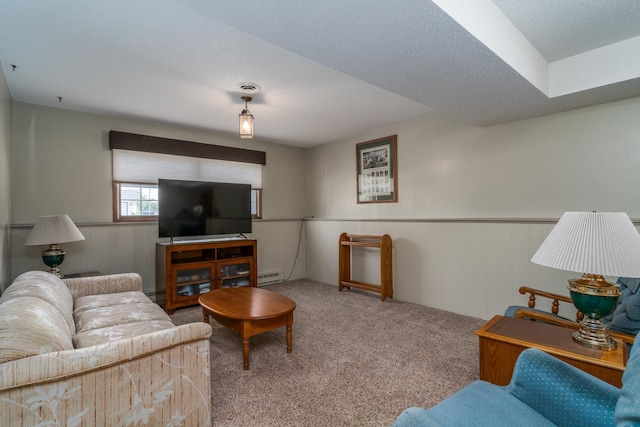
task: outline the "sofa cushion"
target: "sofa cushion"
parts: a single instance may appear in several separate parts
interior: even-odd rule
[[[75,300],[74,316],[76,323],[77,332],[73,338],[74,345],[78,348],[124,339],[160,330],[174,327],[172,320],[161,307],[151,301],[143,292],[134,291],[120,293],[95,295],[80,297]]]
[[[33,279],[44,282],[49,283],[53,286],[57,286],[62,285],[66,286],[62,280],[57,276],[48,272],[39,270],[31,270],[23,273],[16,277],[12,283],[16,283],[25,280],[31,280]]]
[[[74,299],[84,296],[95,295],[99,295],[135,291],[143,292],[143,286],[142,277],[137,273],[119,273],[96,276],[66,278],[62,279],[69,289]]]
[[[76,317],[82,312],[91,309],[128,304],[141,303],[151,303],[150,299],[143,293],[138,291],[128,291],[119,293],[85,296],[76,298],[74,305],[73,312]]]
[[[82,348],[133,337],[157,331],[176,327],[170,320],[155,320],[153,321],[145,321],[125,324],[84,331],[77,334],[73,337],[73,341],[75,348]]]
[[[35,355],[73,349],[72,337],[66,321],[58,309],[42,299],[28,296],[17,298],[11,298],[0,304],[0,363]]]
[[[0,298],[0,304],[11,299],[26,296],[42,299],[52,305],[58,310],[65,320],[69,328],[71,334],[75,334],[75,325],[73,317],[73,299],[71,293],[62,280],[52,274],[42,271],[29,271],[18,276],[11,285],[4,292]]]
[[[86,296],[76,299],[77,307],[74,311],[74,316],[77,334],[92,330],[126,324],[153,321],[166,321],[171,322],[170,318],[162,308],[153,302],[141,292],[127,292],[119,294]],[[131,294],[138,294],[137,296]]]

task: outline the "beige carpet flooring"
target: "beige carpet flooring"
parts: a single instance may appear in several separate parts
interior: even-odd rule
[[[296,303],[293,331],[293,354],[287,354],[284,327],[251,338],[250,370],[243,371],[240,335],[212,321],[213,333],[211,340],[212,418],[214,426],[244,427],[263,426],[391,426],[400,412],[410,406],[431,407],[444,398],[478,378],[478,339],[474,333],[485,321],[418,305],[391,300],[381,302],[377,294],[356,290],[338,291],[338,287],[308,280],[297,280],[264,288],[290,296]],[[172,317],[177,324],[201,321],[202,314],[199,306],[177,310]]]

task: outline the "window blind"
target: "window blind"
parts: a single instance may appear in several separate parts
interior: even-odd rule
[[[119,182],[158,184],[158,179],[173,179],[203,181],[250,184],[253,189],[262,189],[262,165],[260,164],[231,161],[147,152],[113,149],[112,153],[113,167],[113,180]]]

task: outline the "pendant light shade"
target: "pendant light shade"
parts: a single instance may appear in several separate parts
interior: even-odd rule
[[[253,97],[244,96],[240,98],[245,101],[245,108],[239,115],[239,134],[242,139],[253,139],[254,135],[254,117],[249,111],[247,107],[247,103],[251,101]]]

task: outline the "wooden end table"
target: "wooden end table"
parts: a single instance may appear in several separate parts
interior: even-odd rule
[[[295,302],[282,294],[254,287],[236,287],[212,290],[200,296],[198,301],[203,309],[204,322],[209,324],[209,317],[212,317],[221,324],[239,333],[242,339],[243,347],[243,364],[244,370],[249,370],[249,337],[286,325],[287,354],[292,352],[292,335],[293,313],[296,307]]]
[[[627,358],[627,345],[618,340],[617,350],[611,351],[603,351],[587,348],[573,341],[572,334],[575,330],[545,323],[496,315],[475,333],[479,336],[480,379],[499,385],[507,385],[511,379],[516,360],[521,352],[528,348],[537,348],[550,354],[580,369],[617,387],[622,387],[622,375],[624,371]]]

